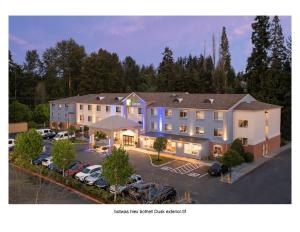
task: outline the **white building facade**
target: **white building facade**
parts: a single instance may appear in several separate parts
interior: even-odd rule
[[[50,122],[52,127],[66,128],[71,125],[80,126],[92,126],[104,119],[114,116],[119,116],[134,122],[138,125],[138,130],[129,130],[123,129],[114,133],[114,139],[126,146],[137,146],[144,149],[153,149],[153,143],[156,137],[164,137],[168,140],[166,152],[177,155],[199,159],[209,155],[222,155],[230,146],[233,140],[237,138],[242,140],[246,150],[253,153],[255,157],[266,154],[280,147],[280,123],[281,107],[256,101],[250,94],[198,94],[161,92],[146,93],[106,93],[78,96],[50,101]]]

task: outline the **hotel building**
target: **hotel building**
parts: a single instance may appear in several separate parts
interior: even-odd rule
[[[200,159],[205,156],[211,155],[220,156],[228,149],[233,140],[240,138],[246,151],[252,152],[255,157],[265,155],[280,147],[280,123],[281,107],[257,101],[254,97],[248,94],[193,94],[178,92],[136,92],[131,93],[102,93],[71,97],[50,101],[50,127],[60,126],[63,130],[71,125],[80,126],[86,125],[90,127],[90,142],[94,144],[94,135],[97,130],[101,130],[107,133],[110,139],[110,144],[119,143],[128,146],[135,146],[145,149],[153,149],[153,143],[156,137],[164,137],[168,140],[166,152],[173,154]]]

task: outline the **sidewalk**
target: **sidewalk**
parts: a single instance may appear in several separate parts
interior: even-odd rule
[[[269,154],[258,159],[251,163],[244,163],[236,167],[232,168],[232,174],[231,183],[229,180],[229,174],[225,175],[223,179],[221,177],[220,181],[231,184],[234,183],[244,176],[248,174],[266,162],[272,158],[276,156],[282,152],[291,148],[291,143],[288,144],[281,147],[277,150],[276,151]]]
[[[207,166],[211,166],[212,164],[212,162],[208,161],[204,161],[191,158],[183,157],[175,155],[174,155],[167,153],[162,152],[161,151],[160,156],[172,159],[177,160],[185,161],[191,163],[195,163],[202,164]],[[127,147],[124,149],[129,150],[136,151],[147,154],[156,155],[157,155],[157,152],[134,147]]]

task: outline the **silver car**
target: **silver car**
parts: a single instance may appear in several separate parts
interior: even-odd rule
[[[98,180],[101,178],[101,172],[99,171],[97,171],[91,174],[91,175],[86,177],[84,180],[84,182],[88,185],[92,185]]]

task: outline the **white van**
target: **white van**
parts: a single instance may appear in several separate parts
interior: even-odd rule
[[[69,134],[68,131],[61,131],[60,133],[59,131],[53,139],[56,140],[70,139],[75,138],[75,134]]]

